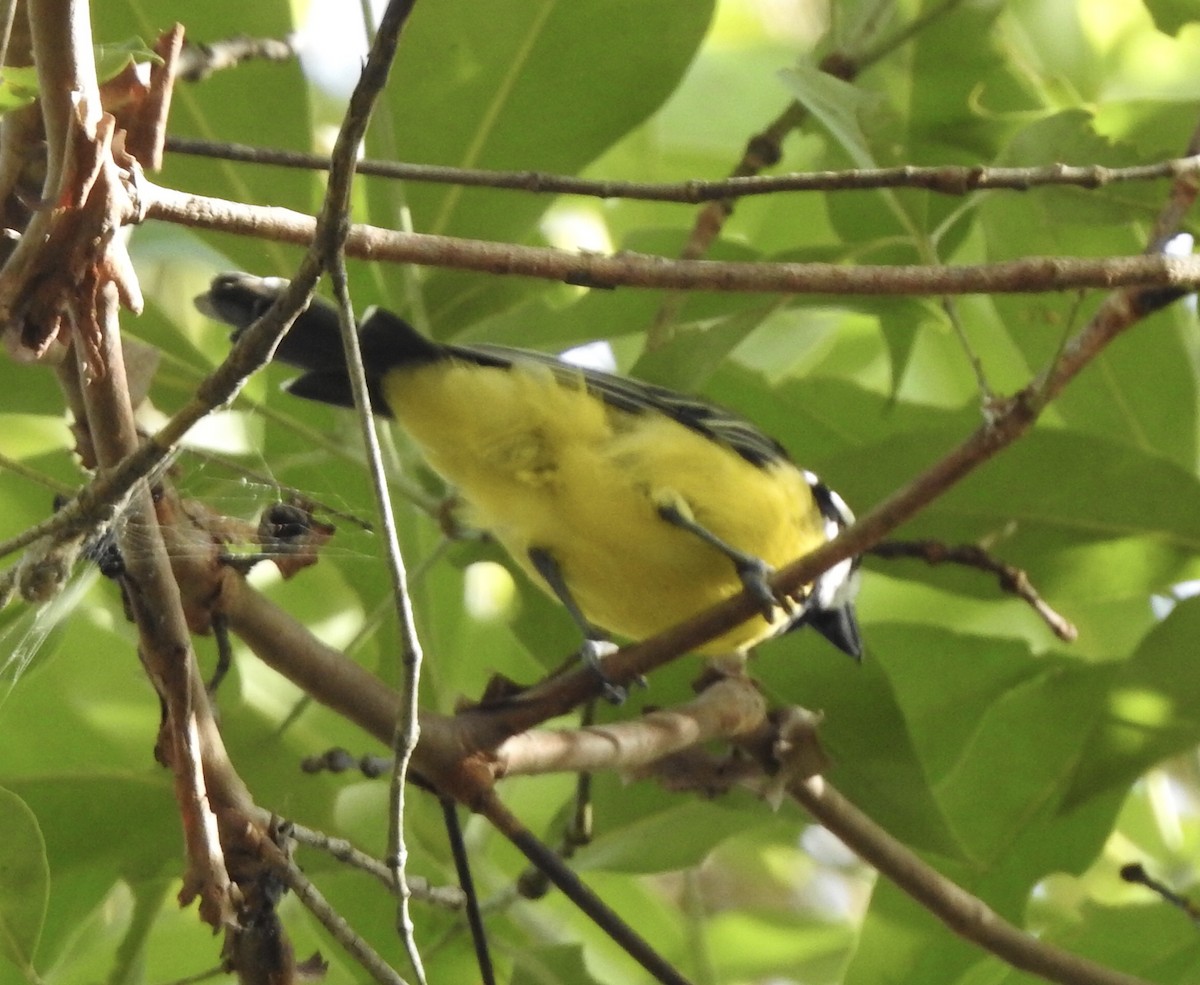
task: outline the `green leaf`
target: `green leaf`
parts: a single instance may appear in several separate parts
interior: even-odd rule
[[[600,981],[588,969],[584,960],[584,950],[579,944],[560,944],[522,949],[516,962],[511,980],[514,985],[546,985],[557,982],[567,982],[591,985]]]
[[[976,860],[990,867],[1000,866],[1030,828],[1058,810],[1075,764],[1087,758],[1086,741],[1109,682],[1108,668],[1082,665],[1074,661],[1044,661],[1044,669],[1029,680],[1016,684],[985,706],[975,706],[979,722],[954,767],[937,787],[937,795],[955,829]],[[990,792],[988,811],[978,810],[979,791],[988,785],[988,778],[1019,769],[1020,781],[994,785]]]
[[[1186,26],[1200,19],[1200,3],[1195,0],[1143,0],[1145,6],[1151,15],[1157,28],[1164,33],[1175,36]]]
[[[1068,808],[1096,795],[1128,783],[1158,761],[1200,743],[1200,666],[1180,655],[1190,653],[1200,627],[1200,598],[1180,602],[1162,623],[1147,636],[1132,658],[1122,663],[1112,677],[1105,700],[1069,788],[1066,804]]]
[[[417,162],[575,174],[654,111],[675,88],[695,54],[711,19],[714,0],[699,0],[647,5],[631,0],[579,0],[512,7],[501,0],[456,0],[416,7],[405,30],[403,58],[398,58],[385,105],[402,146],[376,149]],[[504,241],[527,241],[550,201],[543,196],[416,183],[404,189],[403,200],[418,231]],[[513,284],[449,271],[431,274],[423,290],[438,335],[492,313],[513,300]],[[393,225],[400,201],[394,188],[379,184],[368,186],[370,212],[380,224]],[[614,23],[638,24],[614,45],[611,31]],[[389,284],[392,306],[404,305],[399,283]]]
[[[826,128],[853,163],[860,168],[870,168],[876,166],[860,118],[870,100],[859,87],[830,75],[813,64],[802,62],[795,67],[780,74],[795,97]]]
[[[35,814],[21,798],[11,791],[0,786],[0,947],[5,957],[26,975],[32,977],[33,959],[45,918],[49,893],[50,872],[45,845]]]
[[[618,826],[594,840],[577,853],[573,864],[582,871],[597,870],[650,873],[670,871],[698,864],[721,840],[746,829],[747,819],[743,812],[727,808],[724,803],[709,803],[672,797],[667,802],[670,806],[632,822]]]
[[[1150,537],[1183,552],[1200,550],[1200,514],[1191,507],[1200,493],[1200,483],[1195,474],[1156,454],[1074,431],[1040,427],[976,469],[897,535],[906,536],[920,531],[948,540],[974,541],[996,535],[1015,523],[1016,531],[1008,531],[1004,543],[1032,553],[1037,551],[1036,537],[1019,538],[1026,525],[1040,536],[1048,530],[1082,543],[1114,538]],[[839,490],[860,509],[882,498],[884,492],[918,474],[924,465],[966,437],[965,433],[912,432],[839,457],[835,466],[843,476]]]
[[[1030,82],[1005,31],[996,27],[1005,22],[1005,4],[992,0],[983,3],[958,5],[943,17],[934,18],[904,49],[913,66],[894,81],[905,80],[906,91],[897,101],[906,113],[909,131],[902,139],[913,142],[919,164],[965,163],[976,164],[989,159],[1010,125],[1009,113],[1016,118],[1038,106],[1041,93]],[[954,58],[946,58],[950,50],[957,52]],[[973,39],[975,43],[963,44],[963,39]]]
[[[23,67],[5,66],[0,72],[0,114],[32,104],[37,99],[38,91],[37,69],[31,67]]]
[[[728,910],[712,915],[705,925],[705,942],[720,975],[717,981],[838,981],[849,951],[855,941],[854,929],[847,923],[832,923],[825,915],[810,921],[801,921],[795,913],[785,917],[768,912],[763,908]]]
[[[94,50],[98,80],[102,83],[114,78],[132,62],[149,62],[162,63],[162,58],[149,48],[141,38],[133,37],[122,42],[95,45]],[[0,72],[0,114],[31,104],[37,99],[39,88],[37,69],[32,66],[5,66]]]
[[[86,868],[105,858],[111,874],[133,877],[156,873],[171,859],[169,848],[178,844],[178,821],[173,817],[169,778],[163,774],[147,777],[99,774],[92,776],[66,775],[14,780],[9,783],[37,813],[45,840],[46,854],[57,870]],[[124,810],[135,811],[140,823],[137,850],[130,853]],[[121,873],[113,871],[114,864],[120,864]],[[86,812],[79,809],[79,803],[87,804]]]
[[[1110,346],[1055,402],[1054,413],[1072,427],[1165,453],[1187,467],[1194,462],[1198,443],[1197,392],[1190,339],[1193,318],[1175,307],[1135,326],[1133,339]],[[1152,222],[1162,200],[1152,183],[1119,183],[1093,190],[1073,186],[1031,188],[1020,211],[1011,208],[1011,199],[1000,195],[985,196],[979,204],[980,227],[987,239],[989,259],[1004,260],[1016,256],[1070,254],[1086,256],[1134,254],[1145,246],[1144,226]],[[1145,151],[1097,132],[1093,114],[1073,109],[1033,122],[1018,133],[996,159],[998,165],[1029,166],[1050,161],[1115,167],[1143,163]],[[1000,319],[997,330],[1008,335],[1033,370],[1042,367],[1055,355],[1064,338],[1093,314],[1101,296],[1043,294],[1033,296],[1005,295],[992,299]]]
[[[921,299],[889,299],[887,303],[879,304],[880,329],[889,351],[893,392],[898,391],[909,367],[914,348],[919,340],[921,327],[930,324],[944,327],[946,319],[944,312],[939,312],[932,303]]]
[[[102,83],[115,77],[130,64],[147,62],[162,65],[163,59],[145,43],[142,38],[135,36],[119,42],[98,44],[94,47],[98,80]]]
[[[1038,935],[1041,939],[1075,953],[1087,954],[1090,958],[1108,967],[1159,985],[1188,985],[1200,976],[1200,942],[1197,938],[1195,923],[1184,913],[1162,902],[1155,904],[1148,899],[1144,905],[1099,905],[1090,901],[1069,917],[1060,913],[1052,926]],[[1029,985],[1032,979],[991,958],[987,963],[993,970],[988,985]]]
[[[784,705],[798,701],[823,715],[818,737],[833,764],[828,774],[832,783],[896,836],[915,847],[932,850],[951,857],[960,855],[962,848],[939,805],[885,665],[874,654],[875,641],[867,634],[868,656],[856,665],[812,631],[801,631],[764,645],[754,670],[775,702]]]

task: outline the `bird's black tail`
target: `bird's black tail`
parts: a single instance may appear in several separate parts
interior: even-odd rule
[[[856,660],[862,660],[863,645],[855,608],[852,602],[846,602],[836,607],[830,608],[816,608],[805,621],[836,647]]]

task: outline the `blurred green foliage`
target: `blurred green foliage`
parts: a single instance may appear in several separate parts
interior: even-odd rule
[[[898,536],[981,543],[1026,572],[1048,602],[1081,628],[1077,644],[1060,644],[1030,610],[976,571],[868,559],[861,608],[869,656],[856,667],[817,638],[798,633],[764,647],[752,666],[773,699],[822,710],[833,783],[882,824],[1009,919],[1093,958],[1167,985],[1200,977],[1200,944],[1191,921],[1116,877],[1120,864],[1137,859],[1185,891],[1195,880],[1200,689],[1192,647],[1200,632],[1200,602],[1183,602],[1163,619],[1150,603],[1198,574],[1200,499],[1195,312],[1185,301],[1139,325],[1076,380],[1030,435],[921,513]],[[691,1],[419,2],[365,149],[371,157],[669,182],[726,175],[748,139],[797,98],[813,112],[784,145],[783,171],[913,164],[1132,164],[1183,153],[1200,104],[1199,39],[1192,4],[1023,0],[953,5],[850,84],[832,83],[813,68],[829,50],[868,51],[909,26],[931,4],[844,2],[823,13],[787,4]],[[0,612],[0,982],[171,981],[217,964],[213,938],[176,902],[182,843],[168,778],[151,759],[158,712],[113,586],[86,578],[52,609]],[[970,362],[944,310],[934,301],[704,295],[686,298],[671,346],[641,358],[662,294],[352,264],[356,302],[402,309],[435,335],[555,348],[608,338],[623,368],[714,397],[761,424],[861,510],[881,500],[978,426],[981,403]],[[794,807],[774,811],[745,793],[708,803],[604,775],[596,779],[597,840],[576,858],[588,881],[687,975],[701,982],[1008,983],[1027,979],[973,948],[818,835]],[[971,263],[1041,254],[1136,254],[1168,189],[1158,183],[986,193],[961,199],[913,191],[778,195],[741,201],[711,255],[735,259]],[[427,661],[423,703],[446,711],[497,672],[528,681],[571,651],[574,634],[561,612],[518,579],[507,604],[498,551],[470,541],[446,546],[434,521],[400,501],[399,519]],[[334,745],[379,753],[360,733],[241,652],[219,698],[224,733],[238,767],[263,807],[383,852],[386,791],[379,782],[298,773],[299,759]],[[273,367],[196,440],[256,475],[185,453],[176,469],[184,490],[229,515],[253,517],[284,483],[335,509],[369,517],[372,507],[348,415],[288,399]],[[678,252],[695,210],[661,203],[586,200],[362,179],[355,218],[390,227],[521,243],[580,242],[591,248]],[[131,241],[149,308],[125,330],[162,351],[152,399],[166,413],[181,405],[227,344],[190,306],[215,271],[287,275],[298,252],[265,242],[146,225]],[[358,57],[330,31],[306,33],[304,65],[251,63],[176,92],[171,132],[297,150],[326,150],[344,95],[305,75]],[[394,680],[397,646],[376,539],[338,518],[338,533],[319,564],[286,583],[263,575],[264,590],[330,642]],[[640,982],[644,974],[558,896],[496,906],[486,917],[504,981]],[[961,328],[996,393],[1023,386],[1097,306],[1099,295],[1037,294],[955,300]],[[0,361],[0,450],[58,482],[81,483],[52,371]],[[194,41],[288,33],[302,4],[145,1],[96,5],[97,41],[152,36],[179,18]],[[323,176],[170,155],[159,182],[198,193],[313,212]],[[302,865],[351,924],[403,969],[390,902],[379,888],[322,856],[304,852]],[[416,904],[417,932],[433,982],[475,980],[467,936],[459,918]],[[539,833],[556,842],[573,785],[568,777],[507,781],[506,800]],[[484,898],[504,899],[523,863],[504,840],[475,820],[466,831]],[[414,871],[440,883],[453,881],[438,806],[417,795],[409,819]],[[40,484],[0,472],[0,538],[45,518],[52,494]],[[281,908],[300,955],[322,951],[334,985],[363,977],[291,898]],[[696,665],[686,660],[660,673],[612,718],[681,699]],[[392,464],[411,482],[438,491],[397,434]],[[493,612],[466,605],[463,576],[490,587]],[[206,669],[215,658],[211,639],[197,640]]]

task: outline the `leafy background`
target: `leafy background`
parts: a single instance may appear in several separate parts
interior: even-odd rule
[[[1118,866],[1135,859],[1183,891],[1195,881],[1200,602],[1153,606],[1197,574],[1200,519],[1196,320],[1186,301],[1138,326],[1076,381],[1030,436],[927,509],[900,534],[984,544],[1016,566],[1081,630],[1077,644],[1059,644],[1029,610],[974,572],[868,560],[861,605],[869,655],[859,667],[804,633],[765,646],[753,665],[772,698],[823,710],[831,781],[887,828],[1003,914],[1050,940],[1165,985],[1200,978],[1200,946],[1189,918],[1118,880]],[[669,181],[727,174],[748,137],[798,98],[812,116],[785,144],[784,170],[919,164],[1132,164],[1181,154],[1197,116],[1200,35],[1184,2],[1033,0],[955,4],[848,86],[813,69],[826,51],[891,37],[923,12],[917,4],[838,3],[832,12],[796,3],[451,0],[418,3],[366,153],[403,160]],[[158,712],[113,588],[82,572],[65,596],[43,609],[9,607],[0,625],[0,981],[164,983],[215,965],[214,940],[175,904],[182,847],[168,778],[151,760]],[[860,509],[877,502],[978,425],[981,404],[970,364],[942,308],[933,301],[698,295],[686,299],[672,344],[646,356],[645,334],[663,295],[360,265],[351,270],[357,301],[402,309],[434,335],[558,348],[607,338],[625,370],[710,395],[756,420]],[[697,982],[1006,983],[1024,978],[956,937],[786,805],[777,812],[743,794],[708,803],[603,776],[596,783],[597,838],[575,860],[589,883]],[[974,262],[1043,254],[1136,254],[1167,188],[1162,183],[941,197],[912,191],[787,195],[741,202],[713,256],[858,262]],[[554,607],[505,574],[500,554],[473,542],[447,544],[426,515],[399,510],[426,652],[425,704],[447,710],[496,671],[529,680],[570,651],[573,631]],[[335,508],[367,517],[371,506],[347,415],[287,399],[273,368],[193,441],[255,472],[255,478],[198,453],[181,457],[176,478],[189,493],[232,515],[253,516],[286,483]],[[243,653],[218,698],[226,742],[261,805],[383,851],[384,785],[350,777],[301,776],[298,760],[332,745],[382,752]],[[686,206],[574,199],[363,180],[355,218],[381,225],[507,241],[677,253],[694,216]],[[227,343],[190,305],[217,270],[288,274],[297,251],[267,243],[146,225],[131,244],[149,306],[125,330],[162,351],[152,399],[165,412],[180,405]],[[248,64],[176,93],[171,132],[301,150],[326,149],[344,97],[328,65],[355,63],[329,36],[340,9],[310,35],[304,64]],[[517,902],[511,891],[522,861],[502,839],[473,821],[467,835],[505,981],[640,982],[640,971],[559,897]],[[262,587],[320,635],[387,677],[397,670],[384,575],[374,537],[343,519],[320,565],[285,583],[259,572]],[[1043,294],[957,300],[963,329],[997,393],[1022,386],[1099,303],[1096,295]],[[81,482],[52,372],[0,361],[0,450],[60,484]],[[97,40],[149,37],[179,18],[193,40],[286,33],[310,14],[304,5],[145,2],[97,5]],[[320,176],[171,155],[160,182],[189,191],[313,212]],[[402,968],[389,899],[362,876],[308,853],[300,861],[344,916]],[[418,905],[418,934],[433,982],[474,980],[468,940],[458,918]],[[569,777],[508,781],[503,795],[534,830],[555,841],[572,788]],[[414,870],[439,883],[453,881],[437,806],[416,797],[410,819]],[[43,483],[0,475],[0,537],[46,517],[52,493]],[[292,899],[283,914],[302,956],[320,948],[335,984],[361,977]],[[680,698],[695,667],[669,667],[614,717]],[[409,482],[436,489],[397,434],[392,465]]]

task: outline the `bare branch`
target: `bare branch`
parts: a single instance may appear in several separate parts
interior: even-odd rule
[[[253,38],[240,35],[235,37],[210,43],[188,42],[182,49],[178,73],[180,78],[189,82],[203,81],[215,73],[236,67],[247,60],[289,61],[297,56],[295,36],[284,38]]]
[[[330,934],[374,980],[382,985],[405,985],[405,980],[359,935],[355,932],[296,865],[280,851],[264,839],[261,851],[272,867],[275,873]]]
[[[624,199],[689,204],[784,193],[916,188],[956,197],[987,190],[1027,191],[1039,187],[1072,186],[1093,190],[1115,184],[1171,179],[1200,171],[1200,158],[1193,156],[1119,168],[1096,165],[1070,165],[1058,162],[1026,167],[1008,167],[940,165],[791,173],[665,183],[593,179],[535,171],[507,171],[363,159],[355,165],[359,174],[407,181],[500,189],[547,195],[567,194],[604,199]],[[329,169],[329,158],[315,154],[170,135],[165,143],[167,151],[221,160],[320,171]]]
[[[288,836],[298,844],[325,852],[333,858],[370,875],[383,885],[392,894],[397,890],[390,869],[386,864],[358,849],[348,840],[334,837],[319,831],[288,821],[283,823]],[[423,902],[448,910],[460,910],[463,905],[463,892],[458,886],[435,886],[418,876],[410,875],[409,880],[413,897]]]
[[[731,292],[808,293],[843,295],[918,295],[1039,292],[1086,288],[1154,287],[1186,292],[1200,287],[1200,258],[1151,256],[1101,258],[1037,257],[987,264],[952,266],[847,266],[825,263],[749,263],[667,259],[633,252],[607,256],[425,234],[401,233],[365,225],[351,226],[345,247],[348,256],[378,262],[408,263],[563,281],[569,284],[603,288],[626,286]],[[179,192],[145,182],[143,188],[147,218],[305,246],[313,241],[317,225],[312,217],[279,207],[258,207]]]
[[[1063,950],[1007,922],[979,899],[936,871],[848,801],[820,776],[790,784],[789,793],[816,819],[858,854],[955,932],[992,952],[1014,967],[1064,985],[1149,985],[1145,981],[1109,968]]]
[[[1140,862],[1124,864],[1119,871],[1122,879],[1127,882],[1145,887],[1158,896],[1164,901],[1182,911],[1195,923],[1200,923],[1200,907],[1188,897],[1177,892],[1163,882],[1151,876]]]
[[[1065,642],[1074,642],[1079,635],[1075,625],[1053,609],[1040,595],[1030,581],[1025,571],[993,557],[981,547],[969,544],[952,546],[933,540],[915,541],[888,541],[875,545],[870,552],[875,556],[888,559],[899,558],[913,558],[921,560],[932,566],[949,563],[975,568],[995,575],[1004,591],[1012,594],[1029,604],[1055,634]]]
[[[155,51],[162,61],[151,65],[149,82],[144,99],[130,123],[126,138],[126,149],[147,170],[156,171],[161,168],[167,125],[177,72],[180,53],[184,40],[184,29],[179,23],[156,40]]]
[[[631,770],[646,766],[680,750],[714,739],[728,739],[751,732],[763,724],[767,707],[762,695],[747,676],[734,676],[715,681],[692,701],[674,708],[649,712],[635,720],[572,729],[525,731],[503,742],[494,752],[496,777],[566,771]]]

